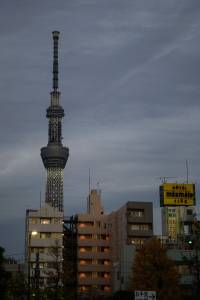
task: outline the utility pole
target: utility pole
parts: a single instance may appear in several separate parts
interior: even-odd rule
[[[40,300],[40,284],[39,286],[40,282],[39,281],[40,277],[40,273],[39,258],[39,252],[37,252],[36,255],[36,260],[35,275],[35,282],[36,296],[36,300]]]

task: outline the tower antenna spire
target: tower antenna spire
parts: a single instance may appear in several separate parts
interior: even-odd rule
[[[59,31],[54,31],[52,32],[53,40],[53,90],[56,91],[58,90],[58,75],[59,71],[58,62],[58,45],[59,35]]]

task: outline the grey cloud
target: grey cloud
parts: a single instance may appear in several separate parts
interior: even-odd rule
[[[65,211],[67,215],[85,210],[88,187],[88,169],[91,168],[93,186],[100,182],[104,206],[107,211],[114,210],[128,200],[153,201],[155,209],[155,232],[160,233],[160,215],[158,189],[161,176],[174,176],[181,180],[185,179],[185,160],[189,159],[190,179],[197,183],[197,194],[199,200],[199,155],[200,149],[199,136],[200,120],[199,58],[200,48],[199,36],[200,18],[200,3],[196,0],[154,0],[150,1],[114,0],[34,1],[28,0],[9,0],[0,4],[0,33],[1,37],[0,74],[1,103],[0,116],[0,196],[2,208],[1,219],[1,238],[0,243],[6,246],[8,253],[16,246],[19,250],[23,248],[25,210],[32,207],[38,208],[40,200],[40,189],[44,201],[45,179],[45,171],[40,158],[40,148],[47,143],[47,121],[44,113],[49,103],[49,93],[51,89],[51,59],[52,51],[51,30],[61,30],[60,47],[60,79],[61,101],[66,113],[63,125],[64,143],[70,147],[70,156],[65,171]],[[18,239],[14,241],[7,240],[14,227]],[[4,234],[5,227],[9,233]]]

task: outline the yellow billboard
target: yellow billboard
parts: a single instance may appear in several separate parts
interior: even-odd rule
[[[164,183],[160,186],[160,206],[194,206],[195,204],[195,185],[193,184]]]

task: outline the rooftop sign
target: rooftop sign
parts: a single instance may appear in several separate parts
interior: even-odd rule
[[[165,183],[160,186],[160,206],[194,206],[195,204],[195,185],[193,184],[187,184],[169,183]]]

